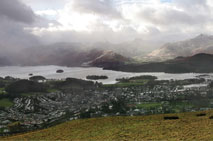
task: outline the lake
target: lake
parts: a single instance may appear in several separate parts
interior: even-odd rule
[[[116,78],[130,77],[144,75],[152,75],[158,77],[159,80],[168,80],[172,79],[177,80],[181,80],[186,79],[195,78],[200,75],[204,75],[206,74],[190,73],[180,74],[176,74],[160,73],[162,72],[156,73],[131,73],[115,71],[107,70],[103,70],[102,68],[90,67],[69,67],[55,66],[51,65],[53,66],[23,66],[25,67],[16,66],[0,67],[0,77],[11,76],[16,78],[27,79],[29,78],[29,74],[31,73],[34,75],[41,75],[49,79],[64,79],[68,77],[83,79],[86,79],[87,74],[88,75],[105,75],[109,77],[109,79],[105,80],[99,80],[99,82],[101,82],[105,84],[111,84],[116,83]],[[56,73],[56,69],[57,70],[60,69],[64,70],[64,73],[58,74],[60,73]],[[213,75],[212,73],[207,75],[210,75],[204,78],[213,79]]]

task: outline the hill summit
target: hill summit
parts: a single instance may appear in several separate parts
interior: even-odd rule
[[[108,67],[120,65],[127,63],[125,62],[130,62],[130,59],[123,56],[112,51],[104,51],[103,54],[100,55],[100,56],[93,60],[88,63],[89,65],[99,67]]]

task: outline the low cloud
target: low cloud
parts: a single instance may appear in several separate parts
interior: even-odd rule
[[[1,17],[0,26],[0,43],[1,55],[6,55],[5,52],[16,52],[23,48],[33,46],[39,42],[36,36],[33,35],[29,32],[23,29],[27,26],[30,26],[36,21],[37,17],[32,10],[32,9],[24,4],[17,0],[1,0],[0,3],[0,19]]]

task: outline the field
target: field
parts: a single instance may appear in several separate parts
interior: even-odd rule
[[[153,102],[151,103],[146,103],[138,104],[137,107],[138,108],[140,109],[141,108],[147,109],[154,108],[162,106],[162,104],[161,103],[157,103]]]
[[[10,99],[5,98],[4,99],[0,99],[0,107],[11,107],[13,105],[12,101],[8,100]]]
[[[5,88],[0,88],[0,95],[8,94],[5,92]]]
[[[4,138],[0,138],[2,140],[64,140],[146,140],[169,140],[173,141],[180,140],[213,140],[213,119],[208,118],[213,115],[213,111],[206,111],[207,116],[202,116],[198,117],[197,114],[201,112],[164,115],[139,116],[135,117],[111,117],[88,119],[76,120],[64,123],[51,128],[33,132],[22,134]],[[164,120],[164,116],[177,116],[181,119],[173,120]]]
[[[41,95],[45,93],[39,92],[29,92],[27,93],[22,93],[21,96],[26,97],[37,95]]]

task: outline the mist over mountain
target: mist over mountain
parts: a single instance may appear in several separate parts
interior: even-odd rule
[[[87,64],[86,66],[106,66],[103,64],[117,64],[124,63],[127,61],[132,60],[128,58],[130,57],[124,57],[124,56],[109,49],[113,49],[113,44],[112,44],[106,48],[105,49],[106,44],[103,43],[101,47],[97,46],[96,47],[87,45],[82,43],[55,43],[57,44],[53,44],[46,46],[42,46],[26,48],[19,51],[14,54],[13,53],[5,55],[0,58],[0,66],[15,65],[28,66],[47,65],[51,65],[68,66],[72,67],[81,66]]]
[[[95,43],[89,48],[93,48],[105,50],[111,50],[117,53],[127,57],[131,57],[144,56],[148,53],[158,48],[159,44],[159,42],[150,42],[150,41],[139,38],[137,38],[133,40],[115,44],[116,43],[104,42]]]
[[[136,39],[130,42],[126,42],[117,44],[108,42],[87,43],[81,42],[83,43],[77,42],[60,42],[52,44],[46,45],[40,45],[32,47],[23,48],[18,51],[13,52],[12,50],[9,52],[1,52],[0,57],[4,58],[4,61],[0,58],[1,61],[6,63],[0,63],[0,65],[51,65],[74,66],[81,66],[81,64],[86,63],[95,59],[100,56],[105,52],[110,52],[117,55],[124,56],[124,58],[133,58],[136,56],[144,56],[154,48],[156,48],[156,44],[154,43],[150,43],[147,41],[140,39]],[[147,51],[146,48],[150,48]]]
[[[93,61],[105,53],[108,52],[108,55],[112,57],[112,53],[117,55],[113,56],[114,57],[120,55],[121,62],[128,61],[129,58],[134,58],[136,60],[140,62],[148,61],[147,62],[153,61],[157,61],[157,62],[171,59],[175,58],[179,56],[184,56],[182,57],[191,56],[200,53],[208,53],[213,54],[213,35],[208,35],[201,34],[194,38],[182,41],[172,43],[168,43],[164,45],[160,48],[156,50],[157,46],[156,43],[150,43],[145,40],[140,39],[136,39],[131,42],[126,42],[115,44],[108,42],[98,42],[93,44],[89,43],[85,43],[73,42],[72,43],[66,42],[62,42],[46,45],[40,45],[33,47],[24,48],[14,52],[10,51],[11,52],[2,51],[0,54],[0,65],[50,65],[73,66],[80,66],[83,64]],[[116,60],[115,58],[109,60]],[[128,58],[128,59],[121,59],[124,58]]]
[[[172,43],[168,43],[164,45],[160,48],[153,51],[147,55],[147,57],[154,58],[158,58],[162,60],[165,60],[173,58],[180,56],[191,56],[200,53],[213,53],[213,37],[212,35],[208,35],[200,34],[200,35],[194,38],[182,41]]]
[[[212,46],[212,36],[203,35],[196,38],[184,41],[173,43],[172,42],[190,38],[200,33],[212,34],[212,13],[213,5],[210,0],[182,1],[184,0],[164,1],[150,1],[146,0],[142,1],[134,0],[130,1],[102,0],[87,1],[81,0],[62,0],[58,1],[24,0],[0,0],[0,16],[1,20],[0,25],[0,53],[1,65],[10,64],[10,65],[41,64],[64,64],[60,62],[69,60],[69,56],[73,56],[81,53],[86,54],[92,49],[96,49],[104,51],[110,50],[123,56],[132,57],[138,61],[163,60],[180,56],[189,56],[197,53],[213,51]],[[77,58],[81,62],[88,59],[79,58],[77,57],[70,57],[78,63]],[[59,44],[67,44],[65,49]],[[170,42],[162,47],[165,42]],[[53,49],[47,49],[48,47]]]

